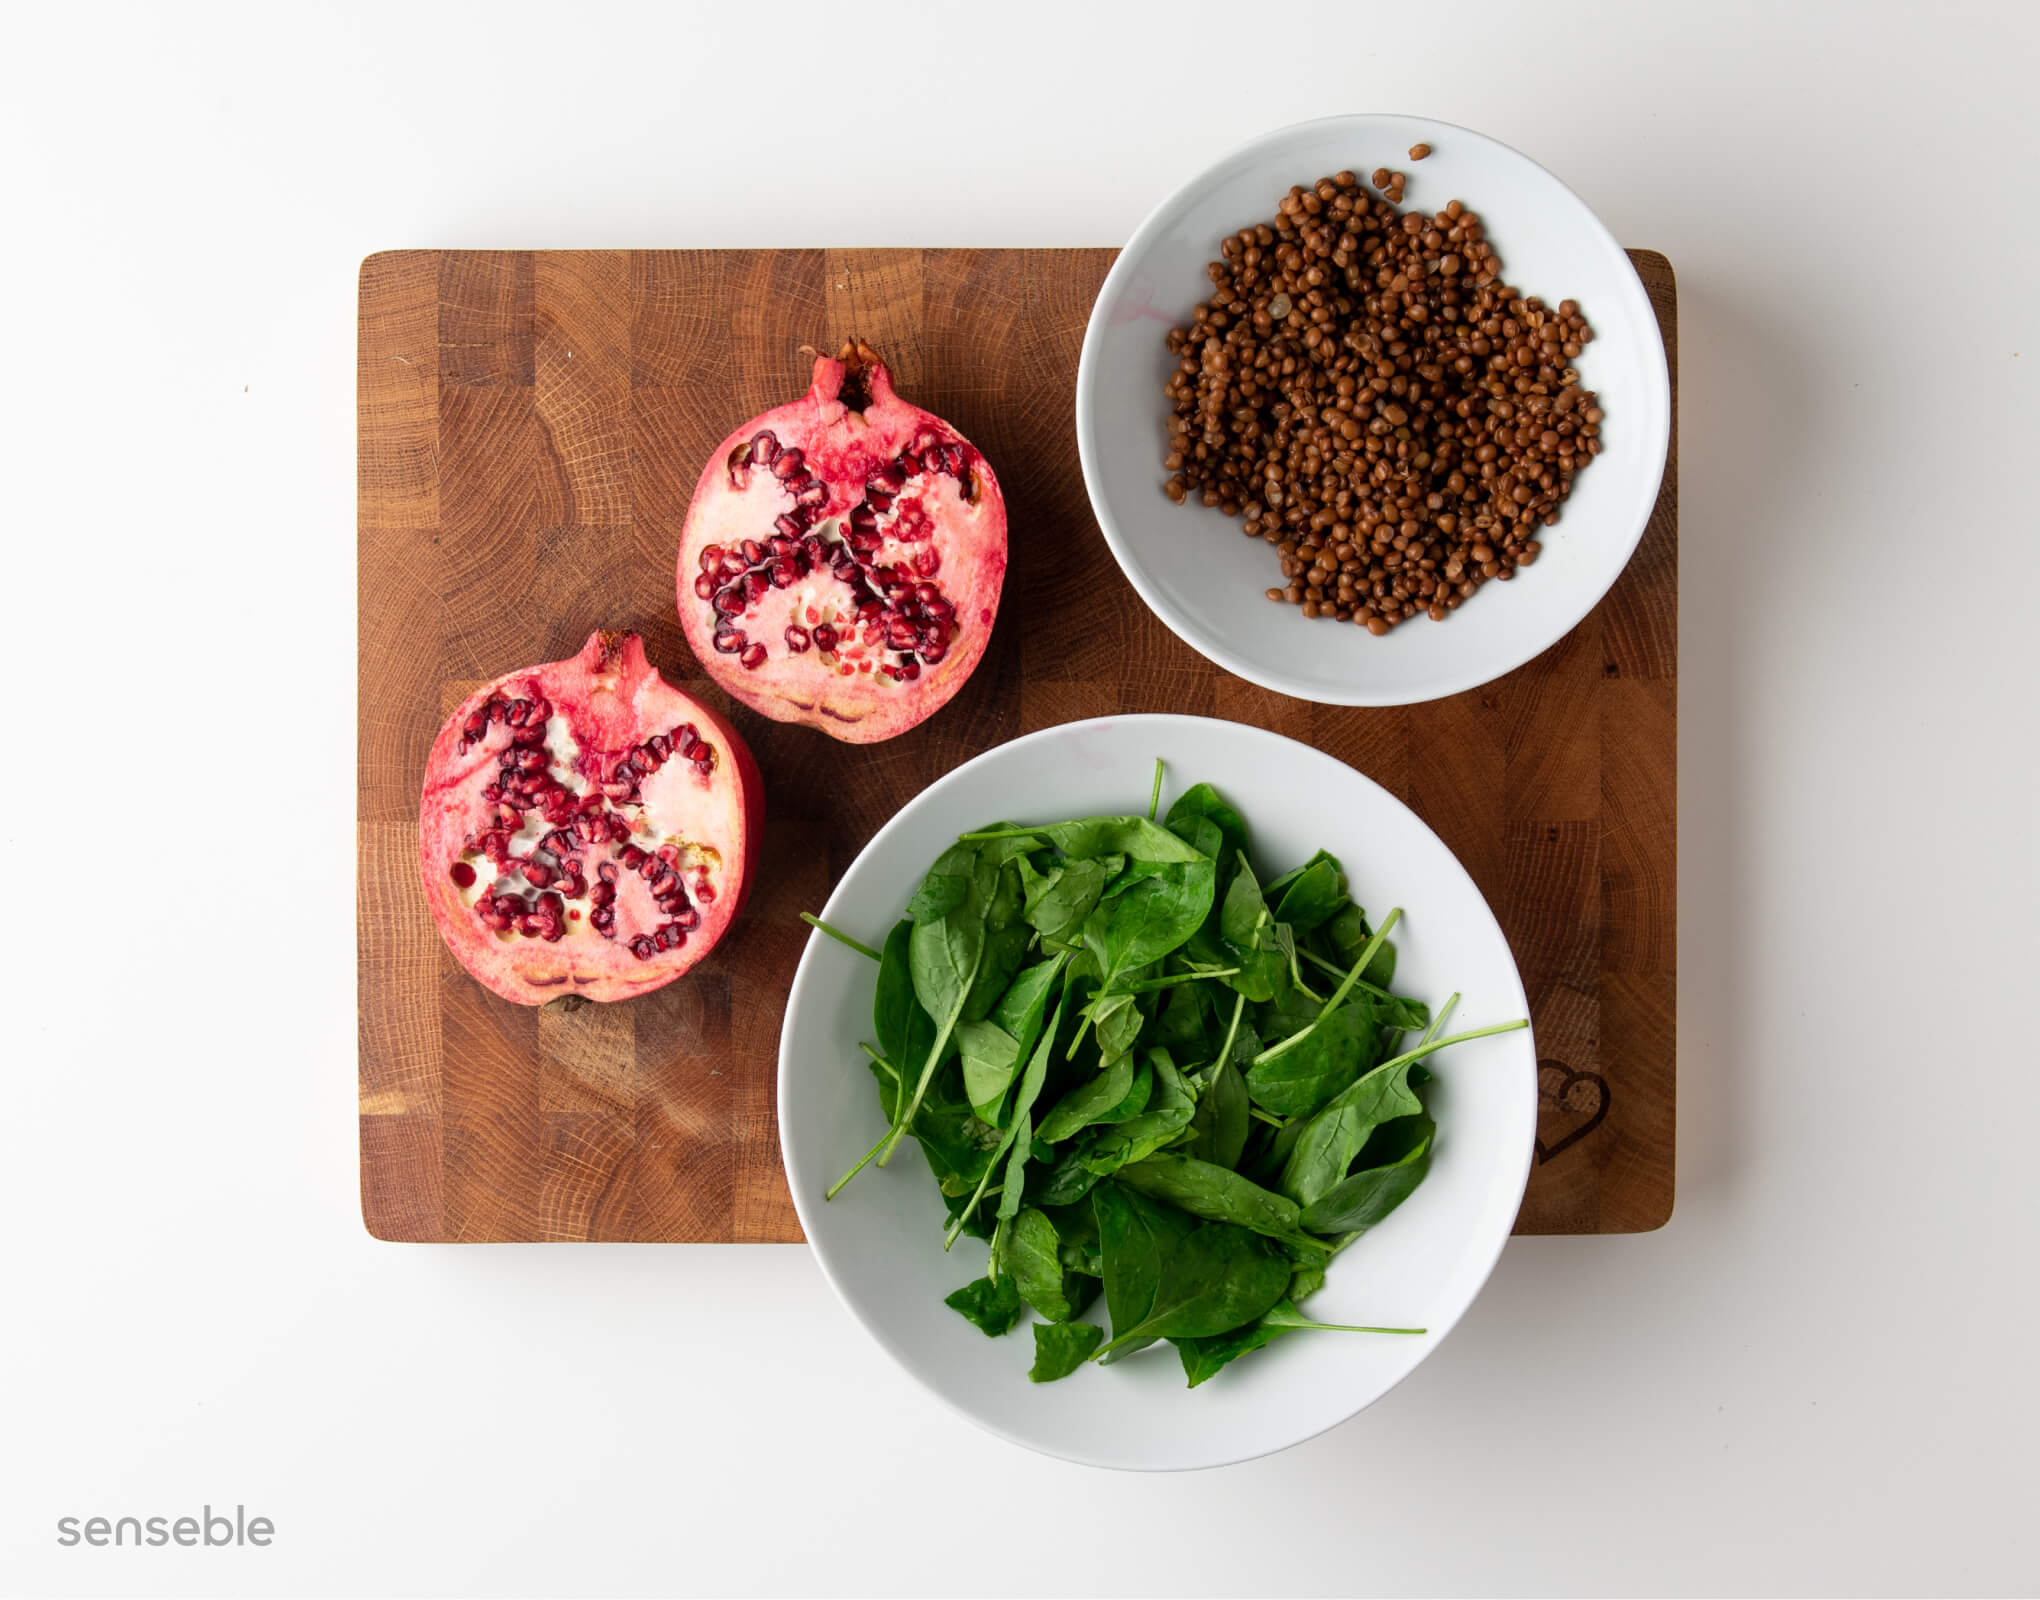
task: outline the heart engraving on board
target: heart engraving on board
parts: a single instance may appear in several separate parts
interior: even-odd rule
[[[1611,1095],[1606,1079],[1598,1073],[1577,1071],[1554,1059],[1544,1058],[1538,1062],[1539,1109],[1539,1130],[1534,1149],[1539,1165],[1552,1160],[1596,1129],[1606,1117]],[[1545,1133],[1548,1127],[1556,1136],[1548,1140]]]

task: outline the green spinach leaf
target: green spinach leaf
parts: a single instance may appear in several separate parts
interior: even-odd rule
[[[1021,1297],[1049,1322],[1067,1322],[1075,1313],[1065,1288],[1066,1270],[1061,1259],[1059,1235],[1051,1219],[1036,1207],[1023,1207],[1002,1233],[1001,1267],[1011,1275]]]
[[[1169,830],[1188,840],[1198,820],[1208,822],[1219,831],[1220,847],[1202,851],[1217,861],[1231,863],[1252,849],[1247,821],[1207,782],[1200,782],[1185,790],[1171,806],[1165,820]]]
[[[1292,1272],[1289,1261],[1251,1231],[1221,1223],[1205,1223],[1189,1232],[1162,1254],[1151,1291],[1124,1299],[1125,1318],[1112,1300],[1112,1269],[1117,1255],[1106,1232],[1107,1299],[1112,1315],[1111,1339],[1099,1352],[1107,1361],[1164,1337],[1202,1337],[1223,1333],[1259,1318],[1282,1297]]]
[[[1250,1117],[1248,1096],[1242,1075],[1229,1060],[1215,1063],[1198,1099],[1190,1124],[1191,1136],[1184,1148],[1184,1153],[1198,1160],[1236,1170],[1246,1144]]]
[[[1192,1158],[1170,1154],[1154,1156],[1119,1170],[1114,1181],[1208,1221],[1231,1224],[1303,1249],[1307,1253],[1321,1253],[1328,1247],[1305,1236],[1300,1224],[1300,1209],[1291,1199],[1263,1188],[1230,1169]]]
[[[1398,1119],[1414,1117],[1424,1111],[1421,1101],[1407,1083],[1414,1063],[1389,1064],[1368,1073],[1331,1098],[1306,1124],[1287,1160],[1278,1185],[1281,1192],[1306,1208],[1340,1184],[1377,1126]]]
[[[1307,934],[1332,917],[1344,903],[1348,905],[1343,874],[1336,859],[1322,850],[1291,881],[1285,882],[1279,890],[1272,885],[1267,892],[1276,907],[1276,919],[1292,926],[1300,934]]]
[[[1177,1138],[1190,1123],[1196,1105],[1184,1080],[1165,1049],[1156,1048],[1147,1052],[1153,1090],[1145,1109],[1108,1127],[1100,1129],[1081,1158],[1085,1165],[1102,1176],[1133,1162],[1141,1161]]]
[[[1198,1224],[1179,1210],[1158,1204],[1112,1180],[1104,1180],[1091,1194],[1098,1226],[1108,1315],[1115,1334],[1129,1331],[1151,1313],[1167,1264]]]
[[[944,1302],[991,1337],[1002,1336],[1017,1323],[1022,1313],[1022,1301],[1012,1278],[1008,1275],[995,1284],[988,1277],[978,1279],[947,1296]]]
[[[1303,1208],[1302,1223],[1309,1232],[1332,1235],[1355,1235],[1374,1227],[1414,1192],[1428,1172],[1435,1125],[1427,1115],[1405,1119],[1416,1126],[1412,1129],[1410,1148],[1400,1158],[1388,1164],[1355,1172]]]
[[[1249,863],[1240,856],[1219,913],[1219,931],[1231,960],[1241,970],[1225,982],[1252,1001],[1263,1002],[1273,997],[1276,982],[1287,964],[1275,941],[1271,916]]]
[[[1005,1096],[1020,1068],[1020,1041],[992,1021],[963,1021],[957,1025],[956,1036],[959,1044],[965,1092],[976,1114],[987,1123],[998,1124]]]
[[[1067,857],[1086,860],[1115,853],[1154,862],[1186,861],[1197,856],[1194,849],[1165,828],[1139,815],[1101,816],[1025,828],[1026,833],[1052,844]]]
[[[1095,1324],[1078,1322],[1038,1323],[1033,1326],[1036,1353],[1034,1363],[1028,1374],[1030,1381],[1038,1383],[1056,1381],[1069,1376],[1087,1361],[1103,1339],[1104,1331]]]
[[[1424,1334],[1424,1329],[1330,1324],[1311,1320],[1298,1311],[1290,1297],[1282,1298],[1251,1325],[1206,1338],[1174,1338],[1189,1385],[1192,1389],[1241,1356],[1261,1348],[1283,1333],[1301,1330],[1343,1331],[1408,1335]]]
[[[1308,1117],[1376,1064],[1380,1046],[1380,1030],[1370,1001],[1356,994],[1337,1010],[1321,1018],[1292,1050],[1254,1063],[1245,1074],[1246,1087],[1253,1102],[1279,1117]]]
[[[1136,1072],[1135,1064],[1130,1056],[1122,1056],[1103,1071],[1065,1094],[1039,1123],[1034,1135],[1036,1140],[1052,1145],[1059,1144],[1093,1123],[1110,1118],[1128,1098],[1134,1087]]]

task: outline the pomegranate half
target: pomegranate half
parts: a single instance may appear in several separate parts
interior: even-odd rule
[[[420,810],[420,870],[432,916],[453,954],[479,982],[510,1001],[535,1006],[569,994],[607,1002],[646,993],[683,974],[714,947],[738,912],[754,874],[763,818],[762,783],[751,753],[723,717],[659,677],[636,634],[597,632],[576,657],[506,674],[470,695],[440,729],[428,759]]]
[[[994,623],[1007,563],[1006,513],[997,478],[981,453],[945,421],[897,397],[888,370],[868,346],[852,342],[836,356],[816,359],[810,392],[743,425],[722,442],[701,475],[687,516],[678,557],[678,607],[689,642],[713,679],[739,701],[776,720],[809,724],[855,744],[888,739],[920,723],[956,694],[982,657]]]

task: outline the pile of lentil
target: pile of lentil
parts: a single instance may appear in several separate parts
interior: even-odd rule
[[[1540,555],[1539,527],[1555,524],[1576,473],[1600,450],[1601,411],[1572,364],[1594,335],[1572,299],[1550,308],[1506,284],[1479,217],[1456,198],[1434,215],[1399,210],[1405,178],[1384,169],[1372,173],[1373,195],[1350,170],[1289,191],[1272,220],[1226,237],[1208,270],[1213,293],[1166,342],[1179,361],[1168,382],[1167,497],[1180,504],[1194,493],[1276,548],[1284,581],[1267,598],[1300,605],[1304,615],[1360,624],[1378,635],[1421,612],[1441,621],[1489,579],[1508,580]]]

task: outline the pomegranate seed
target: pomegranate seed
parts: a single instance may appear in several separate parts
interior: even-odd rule
[[[680,847],[670,842],[659,846],[655,852],[656,856],[662,861],[677,865],[680,858]]]
[[[801,539],[800,548],[810,561],[817,563],[824,561],[826,557],[826,546],[819,535],[810,533]]]
[[[649,751],[661,762],[671,755],[674,743],[670,736],[661,734],[653,736],[645,742],[644,748]]]
[[[732,654],[739,652],[745,645],[745,636],[742,631],[726,626],[718,629],[712,637],[713,648],[719,653]]]
[[[940,555],[933,545],[929,544],[915,551],[912,560],[912,565],[916,574],[924,579],[932,577],[940,568]]]
[[[814,628],[812,638],[815,647],[824,652],[833,651],[837,642],[837,634],[835,628],[827,624],[821,624]]]
[[[733,580],[741,576],[748,567],[740,551],[726,552],[718,572],[724,580]]]
[[[753,571],[748,573],[743,581],[743,589],[746,606],[755,605],[768,591],[770,586],[769,580],[763,571]]]
[[[872,473],[868,480],[868,486],[888,495],[897,495],[904,486],[907,474],[898,463],[882,466]]]
[[[613,941],[615,925],[615,912],[607,907],[594,910],[590,914],[590,925],[602,936]]]
[[[649,857],[648,852],[634,845],[627,845],[619,855],[624,867],[633,871],[638,870]]]
[[[865,534],[876,534],[877,522],[876,514],[869,505],[860,505],[852,509],[848,519],[850,528],[857,532]]]
[[[798,541],[792,537],[776,536],[766,540],[766,549],[771,556],[787,556],[793,554],[798,547]]]
[[[781,451],[773,465],[774,475],[783,481],[800,474],[804,461],[803,453],[797,446]]]
[[[699,565],[703,572],[713,573],[717,568],[725,553],[720,545],[711,544],[703,547],[699,557]]]
[[[805,519],[795,513],[783,513],[775,518],[774,526],[782,536],[792,538],[799,537],[806,529]]]
[[[773,587],[786,588],[798,581],[800,574],[798,565],[793,559],[784,557],[772,563],[768,570],[769,580]]]
[[[890,509],[894,501],[894,495],[872,486],[866,490],[865,503],[869,510],[875,513],[882,513]]]
[[[698,575],[694,583],[694,591],[700,599],[712,599],[719,583],[719,578],[714,572],[704,571]]]
[[[903,476],[903,480],[918,475],[922,470],[922,464],[912,451],[902,451],[895,464]]]
[[[683,723],[672,730],[670,735],[674,751],[682,757],[690,756],[699,736],[693,725]]]
[[[656,947],[652,939],[643,934],[632,939],[629,944],[632,954],[642,961],[647,960],[655,953]]]
[[[705,905],[714,903],[717,893],[704,874],[703,875],[697,878],[695,889],[695,899],[700,903]]]
[[[464,889],[472,886],[476,880],[476,875],[472,866],[464,861],[456,861],[449,867],[449,876],[457,886]]]
[[[761,431],[750,441],[749,458],[754,465],[770,465],[779,453],[779,443],[770,431]]]
[[[946,657],[947,647],[945,643],[932,643],[924,639],[919,648],[920,659],[930,666],[934,666]]]
[[[904,680],[911,681],[917,678],[919,674],[919,664],[911,657],[905,657],[897,670],[896,676]]]
[[[716,763],[716,753],[714,747],[704,741],[693,758],[698,771],[705,777],[711,774]]]
[[[796,624],[790,624],[785,630],[784,637],[789,650],[796,654],[806,653],[811,647],[812,641],[808,631]]]
[[[745,606],[744,592],[738,584],[733,584],[716,592],[713,598],[714,609],[719,613],[726,616],[741,613]]]
[[[699,912],[690,906],[678,910],[675,914],[675,924],[684,930],[691,930],[697,927],[701,920]]]
[[[825,506],[830,497],[827,485],[817,480],[811,479],[800,488],[796,495],[796,505],[812,509]]]
[[[739,655],[739,664],[747,670],[754,670],[765,662],[767,654],[766,648],[760,643],[753,643]]]

